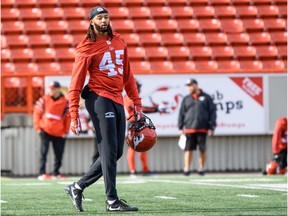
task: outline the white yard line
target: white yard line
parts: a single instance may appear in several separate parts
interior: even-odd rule
[[[7,203],[7,201],[1,200],[0,199],[0,203]]]
[[[155,198],[166,199],[176,199],[176,197],[162,196],[155,196]]]
[[[237,194],[236,196],[248,198],[256,198],[260,196],[248,194]]]

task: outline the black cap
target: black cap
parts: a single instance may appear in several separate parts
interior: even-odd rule
[[[96,16],[100,14],[107,13],[108,13],[107,9],[104,8],[99,6],[97,6],[93,8],[92,9],[90,12],[89,16],[89,20],[91,20]]]
[[[57,81],[52,81],[49,85],[50,88],[61,88],[61,86],[59,82]]]
[[[186,86],[189,86],[193,84],[198,84],[197,80],[193,79],[188,79],[186,82]]]

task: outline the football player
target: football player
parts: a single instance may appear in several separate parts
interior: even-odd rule
[[[125,200],[119,199],[116,188],[116,168],[117,160],[122,156],[125,134],[125,116],[122,93],[124,88],[129,98],[134,102],[134,111],[138,119],[142,118],[141,104],[133,74],[131,70],[127,50],[127,46],[125,42],[118,33],[112,31],[109,14],[105,8],[98,6],[92,9],[89,16],[90,24],[86,37],[78,45],[76,49],[76,55],[73,67],[70,87],[69,90],[69,104],[71,119],[71,128],[72,132],[78,135],[81,130],[78,108],[79,108],[79,97],[88,71],[90,75],[88,86],[87,94],[85,94],[85,105],[92,119],[93,125],[95,129],[99,152],[99,157],[93,164],[88,171],[79,181],[67,186],[65,190],[67,194],[71,197],[72,202],[78,211],[83,211],[82,202],[82,194],[85,188],[94,183],[103,175],[106,195],[107,196],[106,207],[106,211],[137,211],[139,208],[128,205]]]

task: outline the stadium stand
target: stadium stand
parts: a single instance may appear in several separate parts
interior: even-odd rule
[[[136,74],[147,74],[156,73],[165,74],[174,73],[271,73],[285,73],[287,69],[287,0],[281,0],[126,0],[1,0],[2,21],[1,32],[1,67],[4,86],[17,83],[21,79],[31,79],[36,76],[43,82],[44,75],[71,74],[74,57],[74,47],[83,39],[89,26],[88,15],[92,7],[98,4],[106,7],[110,12],[112,28],[120,33],[127,43],[132,68]],[[13,106],[18,103],[10,100],[9,104]],[[26,96],[21,95],[22,99],[27,101]],[[32,105],[26,104],[29,108],[30,113]],[[11,81],[11,73],[15,79]]]

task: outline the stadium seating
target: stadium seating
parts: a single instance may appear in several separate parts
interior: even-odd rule
[[[125,33],[121,34],[121,36],[125,41],[127,43],[128,47],[131,46],[139,46],[140,42],[140,38],[138,34],[136,33]]]
[[[148,61],[140,61],[136,60],[131,62],[131,68],[134,74],[145,74],[150,73],[151,69],[150,62]]]
[[[50,41],[51,41],[50,35],[46,34],[34,34],[36,35],[31,35],[29,36],[28,45],[33,48],[36,47],[48,47],[50,45]]]
[[[175,6],[171,8],[172,10],[172,14],[174,18],[179,19],[177,18],[181,19],[185,18],[188,19],[192,17],[194,13],[193,12],[193,8],[190,6]]]
[[[173,67],[176,72],[177,70],[177,73],[186,73],[191,74],[191,72],[195,70],[195,63],[193,61],[187,60],[187,61],[176,60],[178,61],[173,61]]]
[[[204,45],[206,42],[206,37],[204,33],[197,33],[199,32],[195,33],[193,32],[189,33],[185,32],[187,33],[183,33],[183,35],[185,43],[189,45],[189,46],[198,45],[198,46],[200,45]]]
[[[73,39],[72,35],[68,34],[52,34],[50,35],[51,41],[51,45],[55,47],[70,47],[73,42]]]
[[[7,44],[9,47],[10,48],[25,48],[27,45],[28,41],[28,37],[25,35],[11,35],[7,37]]]
[[[173,67],[173,63],[170,61],[153,61],[149,64],[151,64],[151,71],[152,73],[163,74],[171,74],[175,72]]]
[[[133,61],[134,60],[145,60],[146,52],[145,54],[145,49],[142,47],[128,47],[129,58]]]
[[[146,19],[150,18],[151,14],[150,9],[147,7],[129,7],[129,15],[131,19]]]
[[[184,38],[182,34],[180,33],[162,33],[162,41],[165,46],[176,46],[183,45],[184,41]]]
[[[148,46],[159,46],[161,44],[162,40],[161,34],[157,33],[140,33],[139,35],[141,43],[143,44],[141,45]]]
[[[20,15],[19,9],[17,8],[2,8],[1,11],[1,19],[2,21],[6,21],[11,20],[9,21],[14,21],[18,20],[18,19]]]

